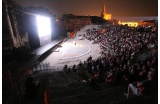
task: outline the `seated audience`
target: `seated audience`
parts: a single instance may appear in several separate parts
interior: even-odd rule
[[[128,88],[128,92],[126,93],[123,94],[128,98],[133,95],[141,96],[144,95],[150,95],[153,89],[152,88],[153,83],[152,85],[153,81],[153,75],[152,71],[149,71],[148,73],[148,77],[147,75],[148,79],[144,80],[141,82],[136,82],[129,84]]]
[[[115,85],[116,83],[116,79],[115,72],[112,70],[111,69],[106,78],[106,82],[110,84],[111,85]]]

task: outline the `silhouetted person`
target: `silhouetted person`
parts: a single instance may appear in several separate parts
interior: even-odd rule
[[[33,82],[33,77],[28,77],[26,83],[25,87],[26,85],[26,90],[27,98],[35,98],[38,92],[38,89],[40,85],[39,82],[36,84]]]
[[[63,70],[66,74],[68,71],[68,66],[66,64],[63,68]]]
[[[76,72],[77,71],[76,66],[75,64],[74,64],[71,70],[74,72]]]

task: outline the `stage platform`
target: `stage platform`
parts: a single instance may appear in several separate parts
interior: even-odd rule
[[[54,47],[58,44],[62,42],[65,38],[60,38],[58,39],[57,39],[47,44],[36,49],[31,52],[31,54],[42,55],[43,54],[49,50]]]

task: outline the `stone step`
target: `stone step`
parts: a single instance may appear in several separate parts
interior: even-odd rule
[[[85,86],[77,88],[72,89],[66,88],[68,89],[58,90],[53,91],[55,90],[50,91],[50,97],[51,99],[62,98],[69,96],[77,95],[90,93],[93,92],[93,89],[92,89],[88,86],[83,87]]]
[[[92,92],[91,93],[75,95],[62,98],[53,99],[49,101],[50,103],[51,104],[77,104],[75,103],[80,104],[108,104],[114,101],[118,101],[124,99],[126,99],[124,95],[123,94],[124,90],[123,92],[123,88],[122,86],[118,86],[116,87],[115,87],[103,90]]]

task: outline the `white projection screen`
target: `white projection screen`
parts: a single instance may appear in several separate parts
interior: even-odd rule
[[[41,16],[36,16],[38,31],[39,39],[40,43],[40,46],[42,46],[46,44],[51,42],[51,25],[50,18],[49,17]]]

